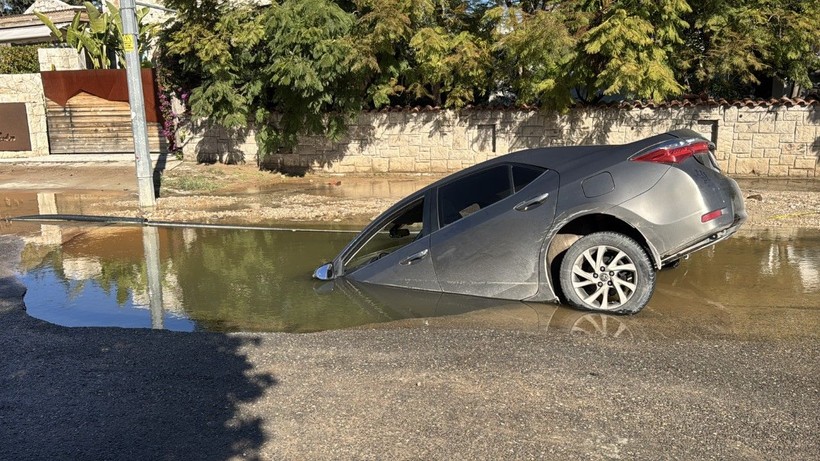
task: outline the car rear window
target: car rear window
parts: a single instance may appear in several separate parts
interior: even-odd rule
[[[515,192],[518,192],[546,171],[546,169],[534,166],[518,165],[513,165],[512,168],[513,181]]]

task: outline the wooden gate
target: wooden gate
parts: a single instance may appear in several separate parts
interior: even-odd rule
[[[42,73],[44,91],[46,98],[46,111],[50,152],[54,154],[134,153],[134,146],[125,70],[83,70],[79,71],[55,71]],[[143,97],[145,105],[150,153],[167,153],[167,142],[161,132],[161,119],[153,69],[142,69]]]

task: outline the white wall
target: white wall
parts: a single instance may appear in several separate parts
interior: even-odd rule
[[[45,109],[45,100],[42,82],[40,74],[0,74],[0,103],[25,103],[28,121],[31,144],[31,151],[0,151],[0,158],[44,156],[49,154],[49,148]]]

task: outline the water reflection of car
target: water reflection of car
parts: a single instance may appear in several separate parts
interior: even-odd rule
[[[336,292],[343,294],[352,304],[358,305],[361,311],[373,313],[375,317],[398,322],[404,326],[422,327],[491,328],[497,330],[507,330],[537,332],[564,331],[576,334],[609,338],[632,339],[634,334],[628,323],[638,320],[612,316],[603,313],[583,312],[556,305],[477,297],[439,292],[423,291],[357,282],[346,278],[340,278],[314,287],[316,293],[325,294]]]
[[[561,299],[582,309],[624,313],[636,313],[645,306],[654,292],[656,271],[733,234],[747,217],[738,185],[719,171],[714,155],[714,145],[691,130],[678,130],[623,145],[538,148],[507,154],[455,173],[401,200],[369,224],[331,262],[316,269],[314,277],[324,280],[346,277],[356,281],[424,290],[513,300],[554,301]]]

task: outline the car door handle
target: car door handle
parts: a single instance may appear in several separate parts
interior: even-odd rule
[[[399,262],[402,265],[411,265],[425,258],[429,252],[428,248],[423,250],[408,257]]]
[[[515,210],[520,211],[528,211],[542,204],[546,201],[549,196],[548,192],[532,198],[528,200],[521,202],[514,207]]]

